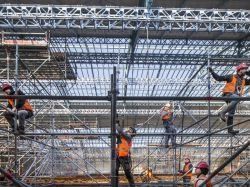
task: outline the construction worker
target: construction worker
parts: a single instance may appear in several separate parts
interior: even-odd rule
[[[188,187],[190,186],[190,182],[192,177],[192,173],[193,165],[191,163],[190,159],[186,157],[184,160],[185,166],[184,164],[183,170],[179,170],[179,173],[183,174],[182,179],[183,177],[183,185],[184,187]]]
[[[119,175],[119,171],[120,165],[122,166],[125,173],[127,179],[130,185],[130,187],[134,187],[135,185],[133,176],[131,170],[132,165],[131,154],[130,150],[132,146],[132,138],[136,135],[136,131],[135,128],[131,127],[130,127],[126,130],[125,130],[118,125],[119,124],[118,122],[116,126],[118,134],[117,142],[117,146],[116,153],[117,151],[116,166],[116,174],[117,178]]]
[[[250,79],[246,79],[245,77],[248,67],[245,63],[242,63],[236,67],[237,74],[223,75],[219,75],[215,73],[211,67],[209,67],[209,71],[210,71],[214,79],[218,81],[226,81],[226,83],[223,89],[223,96],[225,96],[231,98],[236,98],[240,97],[244,94],[244,90],[246,85],[250,85]],[[228,105],[227,106],[223,108],[221,112],[219,112],[219,117],[220,117],[222,121],[226,122],[227,121],[227,126],[229,126],[233,125],[233,120],[237,104],[240,102],[236,100],[233,100],[228,102],[227,101]],[[228,129],[228,133],[230,133],[234,135],[238,133],[240,131],[234,130],[233,131],[233,127],[229,127]],[[228,113],[228,116],[226,121],[226,119],[226,113]]]
[[[5,115],[4,116],[10,125],[12,129],[12,132],[14,132],[14,127],[15,125],[14,118],[16,114],[18,119],[19,125],[17,126],[17,130],[18,130],[20,134],[24,134],[25,127],[24,129],[25,118],[26,119],[27,119],[33,116],[33,111],[31,106],[27,99],[17,99],[15,104],[15,100],[13,99],[8,99],[8,104],[6,110],[3,115]],[[12,86],[8,83],[3,83],[2,85],[2,89],[5,94],[8,95],[15,95],[15,92]],[[17,95],[24,95],[24,94],[21,90],[17,90]]]
[[[172,104],[168,103],[167,104],[166,103],[160,113],[162,121],[163,121],[163,125],[165,129],[165,133],[168,133],[165,136],[165,147],[167,148],[169,147],[168,143],[170,138],[171,140],[172,145],[174,148],[177,144],[176,143],[176,130],[173,123],[173,108]]]
[[[206,174],[207,175],[209,171],[209,166],[206,162],[202,161],[200,162],[199,162],[197,166],[195,168],[195,173],[197,176],[196,181],[195,179],[194,187],[212,187],[211,181],[209,181],[204,185],[201,186],[201,185],[207,178]]]

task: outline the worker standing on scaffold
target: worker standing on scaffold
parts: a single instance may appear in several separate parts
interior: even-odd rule
[[[25,129],[24,125],[25,123],[25,119],[27,119],[33,116],[33,111],[31,106],[27,99],[17,99],[16,104],[14,99],[8,99],[8,104],[6,108],[6,110],[3,115],[5,115],[4,116],[10,125],[12,129],[12,132],[14,132],[14,124],[15,126],[14,118],[16,114],[18,119],[19,125],[17,126],[17,130],[18,130],[20,134],[24,134]],[[12,86],[8,83],[3,83],[2,85],[2,89],[5,94],[8,95],[15,95],[15,92]],[[21,90],[17,90],[17,95],[24,95],[24,94]]]
[[[168,133],[165,136],[165,147],[167,148],[170,146],[168,145],[169,139],[171,139],[172,147],[176,147],[176,130],[173,123],[173,105],[171,103],[167,103],[167,105],[166,103],[160,113],[163,123],[163,125],[165,129],[165,133]]]
[[[135,128],[131,127],[128,128],[128,130],[124,130],[123,128],[119,126],[119,120],[116,125],[116,128],[118,133],[117,142],[117,146],[116,150],[117,154],[116,163],[116,174],[117,178],[119,175],[119,171],[120,165],[122,166],[127,179],[129,181],[130,187],[135,187],[134,179],[131,171],[132,165],[131,154],[130,150],[132,146],[132,140],[135,135],[136,137],[136,132]]]
[[[226,75],[219,75],[215,73],[211,67],[209,67],[209,70],[216,81],[226,81],[226,83],[223,89],[223,96],[225,96],[231,98],[237,98],[241,97],[244,93],[245,87],[246,85],[250,85],[250,79],[246,79],[245,76],[247,72],[248,66],[244,63],[242,63],[236,67],[236,74]],[[219,116],[222,121],[227,122],[227,126],[229,126],[233,125],[233,120],[235,112],[237,105],[240,102],[237,100],[233,100],[228,102],[227,101],[227,106],[223,108],[221,112],[219,112]],[[233,126],[228,128],[228,133],[230,133],[234,135],[240,132],[237,130],[233,130]],[[228,116],[226,121],[226,119],[226,113],[228,113]]]
[[[183,174],[182,179],[183,177],[183,185],[184,187],[188,187],[190,186],[190,182],[192,177],[192,172],[193,166],[191,162],[190,158],[186,157],[184,160],[184,164],[185,163],[183,167],[183,170],[179,170],[179,173]]]

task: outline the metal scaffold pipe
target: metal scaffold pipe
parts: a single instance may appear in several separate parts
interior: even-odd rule
[[[200,187],[207,183],[210,180],[216,175],[228,164],[232,161],[238,156],[245,150],[249,148],[250,142],[249,140],[246,144],[245,144],[239,149],[230,157],[220,166],[213,172],[210,175],[200,186]]]
[[[110,94],[111,98],[111,186],[118,186],[118,177],[116,174],[116,137],[116,93],[117,95],[116,88],[116,67],[113,67],[113,73],[111,76],[111,90]]]
[[[240,97],[236,98],[220,97],[190,97],[186,96],[180,97],[173,96],[165,97],[143,96],[117,96],[117,101],[125,101],[123,100],[132,101],[143,101],[147,100],[152,101],[230,101],[234,100],[241,101],[250,101],[250,97]],[[4,95],[0,95],[0,99],[30,99],[49,100],[110,100],[109,96],[70,96],[42,95],[7,95],[9,96]]]
[[[208,135],[209,133],[208,138],[208,163],[210,167],[211,165],[211,135],[210,137],[211,129],[211,103],[209,99],[208,101]],[[211,97],[211,89],[210,74],[209,70],[210,66],[210,57],[208,54],[207,67],[207,86],[208,90],[207,97]]]

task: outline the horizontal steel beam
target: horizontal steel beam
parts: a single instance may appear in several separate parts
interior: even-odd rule
[[[0,7],[0,28],[34,28],[55,29],[59,28],[72,29],[99,29],[142,30],[148,29],[153,30],[161,30],[170,31],[174,30],[185,31],[192,31],[196,32],[200,31],[207,32],[219,31],[224,32],[250,32],[250,11],[246,10],[231,10],[209,9],[190,9],[168,8],[153,8],[149,10],[144,7],[90,7],[84,6],[42,5],[22,5],[2,4]]]
[[[116,64],[119,57],[119,64],[137,63],[142,64],[165,64],[167,61],[167,65],[174,64],[181,65],[179,64],[186,65],[201,65],[208,60],[208,55],[186,54],[166,54],[168,55],[162,54],[134,53],[134,58],[133,62],[129,59],[127,53],[96,53],[69,53],[67,56],[69,62],[73,64],[89,64],[90,62],[100,64]],[[239,58],[238,56],[234,55],[213,55],[210,59],[213,65],[222,65],[227,66],[232,65],[230,66],[236,65],[240,62],[237,61],[250,61],[250,59],[246,57]]]
[[[73,133],[69,132],[61,133],[28,133],[28,132],[21,136],[76,136],[80,138],[81,138],[81,135],[83,139],[86,138],[94,138],[100,136],[110,136],[113,134],[109,133]],[[211,137],[215,136],[216,137],[231,137],[232,135],[227,133],[213,134],[215,133],[208,134],[210,133],[139,133],[135,135],[138,136],[159,136],[172,135],[188,137],[198,136],[202,136],[206,135]],[[236,135],[239,136],[249,136],[250,134],[248,133],[240,133]]]
[[[241,101],[250,101],[250,97],[229,98],[227,97],[179,97],[171,96],[167,97],[143,96],[119,96],[118,95],[117,100],[136,101],[230,101],[234,100]],[[38,95],[11,95],[13,96],[7,95],[0,95],[0,99],[39,99],[46,100],[44,99],[53,100],[110,100],[110,96],[68,96]]]
[[[188,39],[175,39],[169,38],[165,39],[163,38],[159,39],[155,38],[153,39],[149,38],[149,39],[144,38],[141,35],[137,42],[137,45],[142,46],[140,45],[144,45],[149,42],[150,48],[154,46],[154,47],[158,45],[162,45],[170,47],[171,46],[185,46],[189,49],[197,49],[197,46],[204,47],[208,47],[217,46],[220,50],[220,46],[225,47],[236,45],[235,41],[229,40],[210,40],[192,39],[186,40]],[[74,44],[74,47],[77,47],[82,48],[82,43],[91,44],[98,44],[101,49],[101,47],[99,44],[113,44],[111,45],[119,44],[121,48],[122,46],[126,47],[125,45],[130,43],[131,42],[131,38],[125,38],[101,37],[103,38],[97,37],[82,37],[78,36],[80,37],[52,37],[50,38],[51,44],[55,49],[59,48],[62,46],[59,46],[55,45],[59,43],[64,47],[66,47],[68,43],[69,44]]]
[[[76,115],[89,115],[87,116],[96,115],[110,115],[111,110],[106,108],[100,109],[96,108],[82,109],[74,109],[72,106],[71,109],[54,109],[50,111],[42,111],[38,113],[41,115],[67,115],[71,113],[75,114]],[[136,115],[145,116],[157,114],[160,114],[160,110],[162,106],[157,109],[134,109],[130,108],[122,109],[117,109],[117,113],[119,114],[132,116]],[[209,114],[208,113],[208,109],[204,110],[193,110],[191,109],[186,112],[185,111],[184,115],[196,115],[200,116]],[[250,110],[238,110],[235,115],[236,116],[242,116],[247,117],[245,116],[250,116]],[[217,112],[218,114],[218,110],[210,110],[210,113],[215,115],[209,115],[212,117],[218,117]],[[182,115],[182,113],[180,110],[176,110],[174,115]],[[144,107],[153,107],[149,105]],[[82,106],[86,107],[83,105],[82,105]]]

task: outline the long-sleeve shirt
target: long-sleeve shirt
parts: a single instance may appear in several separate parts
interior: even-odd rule
[[[129,134],[123,131],[123,128],[121,127],[117,124],[116,125],[116,129],[118,133],[118,137],[119,135],[124,137],[126,140],[131,141],[132,140],[132,136]]]
[[[17,99],[16,106],[15,106],[17,110],[23,107],[25,103],[25,99]],[[18,90],[17,93],[17,95],[26,95],[20,90]],[[11,108],[12,110],[12,105],[8,102],[7,108]],[[8,95],[15,95],[15,91],[13,91]]]
[[[213,77],[216,81],[222,81],[231,82],[233,77],[233,74],[225,75],[219,75],[213,71],[211,73]],[[250,85],[250,80],[249,78],[245,78],[245,85]],[[246,75],[250,76],[250,72],[249,71],[247,75],[246,73]]]

